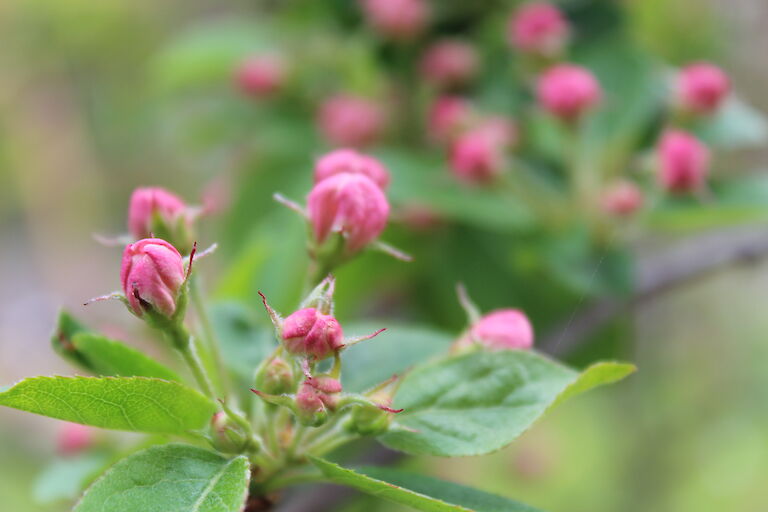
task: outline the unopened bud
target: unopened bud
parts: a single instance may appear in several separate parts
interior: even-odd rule
[[[361,5],[368,24],[378,33],[384,37],[395,40],[411,40],[421,33],[425,28],[431,13],[428,3],[424,0],[361,0]]]
[[[131,234],[136,240],[152,237],[162,238],[169,241],[180,248],[186,253],[192,248],[192,216],[188,207],[178,196],[160,187],[145,187],[135,189],[130,200],[128,215],[128,227]]]
[[[458,138],[454,143],[451,150],[450,159],[451,170],[460,181],[467,183],[482,184],[491,182],[503,171],[504,161],[501,145],[493,137],[489,137],[487,133],[479,131],[471,131]]]
[[[185,279],[185,274],[181,255],[174,246],[162,239],[149,238],[127,245],[124,251],[120,275],[123,290],[133,313],[140,317],[150,310],[166,317],[171,317],[177,312],[177,306]]]
[[[294,377],[291,365],[281,358],[275,357],[265,367],[263,373],[257,381],[257,387],[267,393],[272,394],[282,394],[292,392],[294,387]]]
[[[706,115],[712,113],[718,109],[730,91],[730,81],[726,73],[716,66],[706,62],[700,62],[689,65],[679,72],[675,86],[675,90],[677,106],[683,112]]]
[[[328,412],[320,391],[310,384],[305,381],[300,386],[296,396],[296,413],[299,421],[303,424],[311,426],[318,426],[324,423],[328,417]]]
[[[82,452],[91,446],[94,441],[94,430],[90,427],[80,424],[67,422],[62,425],[58,433],[57,442],[57,449],[60,454],[65,455],[73,455]]]
[[[509,22],[508,29],[508,36],[510,44],[519,51],[526,54],[530,54],[542,57],[554,57],[561,53],[568,39],[569,28],[566,20],[558,8],[551,4],[544,2],[534,2],[523,5],[516,10]]]
[[[290,315],[283,321],[282,330],[282,336],[285,348],[292,354],[310,356],[318,360],[324,359],[340,349],[344,344],[342,327],[334,317],[320,313],[316,308],[305,308]]]
[[[470,124],[473,114],[472,109],[467,100],[458,96],[442,96],[435,101],[430,110],[428,116],[428,124],[429,136],[431,140],[440,144],[445,144],[450,142],[456,138]]]
[[[522,311],[514,309],[502,309],[490,313],[484,316],[470,327],[468,333],[457,342],[457,346],[464,347],[476,342],[491,349],[528,349],[533,346],[534,334],[530,321]]]
[[[224,412],[220,411],[213,415],[211,422],[211,429],[213,434],[212,439],[217,450],[226,453],[240,453],[245,442],[245,438],[238,432],[236,427]]]
[[[691,134],[678,130],[670,130],[663,134],[657,148],[658,168],[658,180],[662,187],[668,191],[675,193],[689,192],[699,190],[703,186],[709,166],[710,154],[707,147]]]
[[[324,137],[333,145],[359,148],[371,145],[380,138],[385,124],[385,116],[377,104],[365,98],[349,95],[337,95],[325,101],[320,108],[318,118],[319,129]]]
[[[537,98],[540,106],[551,114],[567,122],[574,122],[599,102],[602,94],[600,85],[594,75],[588,70],[582,67],[570,64],[562,64],[552,67],[540,76],[537,85]]]
[[[286,71],[284,63],[282,59],[275,55],[258,55],[249,57],[241,63],[236,72],[236,83],[242,92],[249,96],[257,98],[261,98],[273,95],[281,88],[285,80]]]
[[[476,75],[478,68],[478,58],[474,47],[463,41],[449,39],[438,42],[428,48],[420,63],[420,71],[426,81],[436,87],[443,89],[462,86],[470,82]]]
[[[344,253],[348,256],[357,252],[376,239],[386,226],[389,213],[389,204],[383,192],[372,180],[360,174],[341,173],[330,177],[321,181],[314,186],[308,197],[308,215],[313,228],[315,239],[320,246],[334,233],[341,234],[345,240]]]
[[[604,211],[612,215],[623,217],[628,216],[632,214],[642,207],[643,201],[643,194],[640,188],[633,182],[626,180],[622,180],[613,184],[604,191],[602,199],[602,207]]]
[[[314,182],[317,183],[332,176],[343,173],[360,174],[366,176],[377,184],[381,189],[386,189],[389,184],[390,178],[389,173],[385,166],[375,158],[358,152],[352,149],[338,149],[324,155],[316,161],[314,169]]]

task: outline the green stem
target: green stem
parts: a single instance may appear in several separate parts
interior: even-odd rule
[[[206,348],[212,357],[218,378],[216,379],[220,386],[221,390],[225,397],[227,396],[229,391],[221,353],[219,349],[219,344],[210,320],[200,289],[197,278],[192,276],[189,287],[193,306],[198,316],[204,337]]]
[[[265,493],[269,493],[292,485],[296,485],[306,483],[325,481],[327,479],[315,468],[305,467],[291,472],[289,471],[277,473],[263,484],[262,488]]]
[[[217,400],[209,378],[204,367],[197,354],[193,338],[182,324],[168,325],[164,331],[165,335],[169,338],[172,344],[181,354],[203,393],[212,399]]]

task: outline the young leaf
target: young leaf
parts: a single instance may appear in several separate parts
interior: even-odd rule
[[[538,510],[521,503],[464,486],[429,477],[387,468],[374,467],[351,470],[322,459],[311,457],[311,461],[331,482],[348,486],[383,499],[412,507],[418,510],[433,512],[463,511],[472,512],[536,512]]]
[[[395,397],[394,406],[405,410],[396,416],[394,427],[379,439],[389,447],[412,454],[425,454],[441,456],[461,456],[485,454],[500,449],[511,442],[522,433],[554,403],[597,386],[617,381],[634,371],[633,365],[611,362],[598,363],[579,373],[530,351],[510,351],[492,352],[478,351],[455,357],[449,357],[417,369],[405,377]]]
[[[176,382],[140,377],[34,377],[23,380],[4,392],[0,393],[0,405],[14,408],[63,420],[110,429],[156,433],[181,434],[191,430],[203,428],[210,419],[215,410],[214,404],[196,391]]]
[[[181,381],[180,377],[173,371],[138,351],[118,341],[112,340],[98,334],[87,332],[79,332],[72,337],[72,344],[75,348],[77,353],[84,358],[93,373],[104,376],[134,376],[151,377],[168,380]]]
[[[242,455],[229,460],[211,452],[191,446],[176,444],[167,444],[150,448],[127,457],[113,466],[90,487],[76,506],[73,512],[236,512],[242,509],[247,494],[250,471],[248,459]]]
[[[89,370],[88,364],[84,357],[76,351],[71,339],[77,334],[83,332],[88,332],[88,329],[73,316],[65,310],[61,310],[58,317],[56,326],[51,337],[51,344],[55,352],[64,359],[76,366]]]
[[[345,364],[342,375],[344,388],[350,391],[361,392],[389,378],[394,374],[400,374],[415,365],[448,350],[453,339],[452,335],[428,327],[405,324],[393,324],[386,322],[346,325],[344,331],[351,335],[360,335],[370,333],[384,326],[388,330],[372,340],[355,345],[344,351],[343,356]]]

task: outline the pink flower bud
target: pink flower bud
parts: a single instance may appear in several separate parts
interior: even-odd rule
[[[479,184],[492,182],[501,172],[504,164],[502,151],[499,142],[483,131],[471,131],[459,137],[453,144],[450,155],[450,163],[453,173],[462,182]]]
[[[338,95],[327,100],[321,105],[318,118],[318,122],[321,133],[332,144],[338,146],[364,147],[370,145],[379,139],[383,130],[385,120],[384,115],[377,104],[364,98],[348,95]]]
[[[423,31],[431,14],[430,5],[424,0],[361,0],[361,5],[365,17],[369,25],[377,32],[384,37],[395,40],[411,40]]]
[[[306,308],[297,311],[288,316],[283,322],[282,329],[282,336],[285,347],[290,353],[308,356],[312,356],[318,360],[324,359],[342,347],[344,343],[343,336],[343,331],[337,320],[332,316],[323,314],[314,308]]]
[[[346,239],[346,253],[350,254],[358,251],[377,238],[385,227],[389,212],[389,205],[383,192],[372,180],[361,174],[342,173],[334,175],[315,184],[308,197],[308,215],[313,228],[316,241],[321,244],[333,233],[341,233]]]
[[[314,182],[317,183],[331,176],[343,173],[360,174],[368,177],[383,189],[386,189],[389,184],[390,178],[389,172],[383,164],[374,158],[351,149],[339,149],[324,155],[316,161],[314,171]]]
[[[173,230],[180,222],[188,227],[190,222],[188,214],[188,208],[180,198],[167,190],[159,187],[136,188],[130,199],[128,217],[128,225],[129,231],[134,238],[139,239],[150,237],[153,233],[158,236],[158,230]],[[157,226],[158,220],[165,226]]]
[[[561,52],[567,41],[569,29],[567,21],[556,6],[543,2],[534,2],[522,6],[518,8],[509,22],[508,29],[508,36],[511,45],[521,52],[546,57],[556,56]]]
[[[132,310],[138,316],[142,316],[147,307],[151,307],[166,316],[171,317],[176,310],[178,296],[185,279],[183,264],[181,255],[171,244],[161,239],[149,238],[127,245],[124,251],[120,275],[123,289]]]
[[[699,114],[709,114],[718,109],[730,90],[730,82],[728,76],[718,67],[712,64],[704,62],[698,62],[690,65],[682,69],[678,74],[676,86],[676,98],[679,108],[684,111]]]
[[[430,110],[428,117],[428,125],[430,138],[435,142],[443,144],[450,142],[454,138],[470,124],[473,113],[469,103],[463,98],[456,96],[441,96],[435,101]]]
[[[80,424],[67,422],[62,425],[58,433],[57,444],[57,452],[63,455],[71,455],[79,453],[83,451],[92,445],[94,440],[93,428]]]
[[[303,382],[300,386],[296,396],[296,405],[300,413],[308,418],[325,411],[325,405],[321,397],[321,393],[313,386],[306,382]]]
[[[577,120],[582,114],[596,105],[601,97],[601,88],[593,74],[588,70],[582,67],[570,64],[563,64],[552,67],[540,76],[537,85],[537,98],[541,107],[555,116],[569,122]]]
[[[629,216],[643,206],[643,194],[640,188],[633,182],[626,180],[621,180],[612,185],[604,191],[602,199],[602,206],[604,211],[615,216]]]
[[[340,393],[342,390],[342,385],[340,381],[328,376],[322,376],[318,377],[311,377],[307,379],[307,382],[319,391],[323,393],[332,394]]]
[[[284,83],[286,74],[284,62],[277,55],[259,55],[252,56],[241,62],[236,72],[236,84],[243,93],[249,96],[256,97],[264,97],[272,95],[280,89]]]
[[[465,85],[473,79],[478,69],[478,59],[475,49],[468,43],[456,40],[442,40],[429,47],[422,58],[420,65],[420,70],[426,81],[440,88],[448,88]]]
[[[471,341],[475,341],[494,349],[527,349],[532,347],[534,336],[533,329],[526,315],[518,309],[502,309],[490,313],[484,316],[471,327],[468,335]]]
[[[704,182],[709,167],[710,155],[709,149],[691,134],[679,130],[669,130],[663,134],[657,147],[658,167],[658,180],[662,187],[671,192],[685,192],[700,189]]]

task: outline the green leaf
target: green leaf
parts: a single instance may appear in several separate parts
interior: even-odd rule
[[[454,338],[452,335],[424,326],[383,322],[345,325],[345,332],[351,336],[368,334],[382,327],[386,327],[387,331],[372,339],[353,346],[343,352],[344,370],[342,374],[344,389],[354,392],[361,392],[389,378],[394,374],[401,374],[411,367],[430,358],[447,351]]]
[[[250,474],[248,458],[241,456],[229,460],[211,452],[191,446],[176,444],[169,444],[150,448],[125,458],[110,469],[89,488],[73,512],[236,512],[242,509],[247,493]]]
[[[311,457],[311,461],[331,482],[348,486],[380,498],[411,507],[418,510],[433,512],[454,511],[499,512],[538,512],[534,508],[515,501],[464,486],[429,477],[388,468],[370,467],[351,470],[322,459]]]
[[[89,481],[96,477],[105,466],[110,456],[104,453],[86,453],[73,457],[57,458],[48,465],[40,474],[34,483],[33,492],[34,498],[38,503],[45,504],[63,500],[73,500],[77,498]]]
[[[163,365],[134,349],[118,341],[109,339],[99,334],[87,332],[79,332],[72,337],[72,343],[78,354],[84,358],[90,370],[97,375],[108,376],[132,376],[151,377],[168,380],[181,381],[180,377],[174,372]]]
[[[202,428],[207,424],[215,410],[214,404],[196,391],[176,382],[142,377],[33,377],[21,381],[0,395],[0,405],[68,421],[109,429],[155,433],[179,434]]]
[[[89,332],[89,329],[82,324],[73,316],[65,310],[61,310],[58,317],[56,326],[51,337],[51,344],[55,352],[70,363],[82,368],[89,370],[88,364],[84,357],[78,353],[73,344],[72,339],[76,334],[84,332]]]
[[[485,454],[499,449],[510,443],[527,429],[554,403],[597,386],[617,381],[634,371],[634,365],[611,362],[596,363],[580,373],[530,351],[505,351],[497,352],[477,351],[459,356],[449,357],[417,369],[406,376],[395,397],[394,406],[405,410],[398,414],[392,429],[379,438],[387,446],[407,453],[443,456],[464,456]]]
[[[262,314],[262,310],[254,310],[239,302],[230,301],[213,304],[210,310],[211,321],[220,343],[221,352],[226,365],[236,373],[241,379],[252,380],[255,370],[261,361],[269,355],[276,347],[276,342],[273,328],[258,325],[253,317],[257,314]]]

